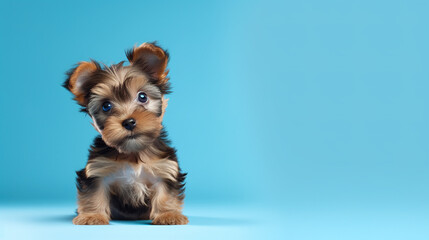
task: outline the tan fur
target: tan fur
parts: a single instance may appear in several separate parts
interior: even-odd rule
[[[190,222],[189,221],[187,217],[176,211],[171,211],[173,212],[167,212],[160,214],[153,220],[152,224],[157,225],[185,225]]]
[[[168,61],[168,58],[165,53],[162,49],[158,47],[148,43],[144,43],[137,47],[134,48],[134,52],[133,59],[129,59],[131,63],[135,62],[139,58],[145,57],[145,55],[153,54],[154,55],[158,57],[159,66],[157,67],[157,71],[153,73],[154,77],[158,78],[164,83],[168,81],[167,74],[168,76],[168,70],[166,70],[167,65]]]
[[[146,85],[148,82],[147,76],[137,75],[133,77],[132,77],[132,81],[127,81],[127,88],[129,93],[131,94],[135,94],[140,91],[142,86]],[[134,74],[127,74],[130,75],[125,78],[126,80],[129,76],[130,79]],[[133,72],[131,71],[130,71],[131,73]]]
[[[108,219],[110,212],[108,201],[108,193],[113,192],[117,194],[128,196],[131,205],[148,204],[144,202],[145,196],[150,196],[152,209],[150,213],[150,219],[154,220],[154,224],[185,224],[188,222],[187,218],[180,213],[182,209],[183,201],[172,195],[167,191],[167,187],[161,181],[157,180],[162,178],[174,181],[178,173],[178,167],[177,162],[166,159],[157,159],[153,153],[142,153],[137,157],[138,161],[133,157],[122,155],[117,158],[113,159],[103,157],[90,160],[86,167],[86,173],[88,177],[97,177],[100,181],[96,192],[85,195],[79,194],[78,211],[79,215],[74,222],[76,224],[99,224],[91,214],[98,214]],[[114,177],[128,169],[128,170],[139,181],[127,186]],[[135,196],[130,196],[130,194],[138,194]],[[86,220],[85,216],[91,216]],[[145,176],[140,178],[140,175]]]
[[[84,194],[78,194],[78,207],[77,211],[79,215],[73,220],[73,223],[79,225],[91,225],[108,224],[110,217],[110,211],[109,202],[108,191],[105,187],[101,182],[97,182],[97,191]]]
[[[178,172],[178,166],[177,162],[169,160],[170,159],[159,159],[155,160],[149,159],[145,163],[145,168],[146,166],[148,172],[152,173],[152,174],[161,178],[168,179],[174,181],[177,176]]]
[[[161,118],[157,117],[154,113],[146,111],[141,112],[139,111],[135,111],[128,117],[134,118],[139,123],[145,123],[143,124],[137,124],[136,128],[135,129],[136,132],[149,132],[153,131],[158,132],[162,129]]]
[[[81,78],[83,74],[84,75],[96,70],[97,69],[96,65],[92,62],[80,62],[75,70],[72,75],[71,75],[69,84],[70,86],[70,90],[75,96],[74,100],[75,99],[79,104],[84,105],[85,103],[84,95],[83,94],[79,89],[76,83],[76,82],[80,76]]]
[[[127,86],[128,92],[132,95],[136,95],[140,88],[146,84],[147,84],[148,80],[146,76],[141,74],[139,75],[134,71],[132,67],[125,67],[120,70],[112,71],[111,69],[112,75],[106,75],[107,80],[102,83],[98,84],[91,89],[91,92],[97,95],[102,96],[109,99],[114,102],[120,102],[120,100],[116,99],[114,94],[112,94],[112,88],[123,84],[126,79],[132,79],[131,81],[127,81]]]
[[[98,96],[102,97],[106,97],[110,98],[115,96],[110,96],[111,94],[111,90],[112,86],[110,84],[106,83],[103,82],[98,84],[94,87],[91,90],[91,92]],[[116,85],[114,81],[111,82]]]
[[[124,162],[120,161],[119,162],[109,158],[100,157],[100,158],[91,159],[87,164],[87,165],[85,169],[87,177],[100,177],[102,178],[110,175],[117,171],[123,166]]]
[[[162,122],[166,109],[167,108],[169,99],[165,99],[163,95],[162,100],[162,113],[160,117],[161,121]]]
[[[115,114],[110,116],[109,115],[99,114],[98,116],[104,123],[104,129],[100,130],[93,122],[94,127],[102,134],[103,139],[107,145],[117,148],[121,152],[126,153],[128,145],[119,146],[119,143],[123,142],[123,139],[133,134],[151,134],[147,137],[143,136],[132,143],[136,149],[140,145],[145,145],[149,144],[151,140],[157,137],[162,127],[162,117],[158,117],[160,109],[163,103],[161,94],[158,88],[148,82],[147,76],[136,70],[131,66],[118,69],[114,68],[109,68],[109,74],[106,74],[106,81],[99,83],[91,89],[93,95],[88,107],[90,113],[98,111],[103,102],[107,99],[113,104]],[[135,98],[125,102],[113,93],[114,89],[120,85],[124,85],[130,96]],[[123,128],[122,123],[127,118],[134,118],[137,122],[136,128],[131,132]],[[147,104],[137,104],[137,96],[140,91],[147,93],[149,99]]]
[[[151,200],[152,204],[152,209],[150,214],[150,218],[152,219],[156,219],[159,215],[164,213],[167,212],[181,212],[183,203],[181,200],[174,197],[170,194],[168,192],[163,184],[159,184],[156,188],[154,195],[153,195]]]
[[[73,219],[73,224],[78,225],[107,225],[109,224],[109,220],[106,216],[102,214],[92,213],[84,213],[79,215]]]
[[[109,117],[105,123],[105,127],[102,131],[102,137],[106,144],[115,147],[121,152],[127,153],[127,150],[118,145],[121,140],[130,135],[130,132],[124,129],[122,125],[122,120],[129,118],[134,118],[138,124],[133,131],[134,135],[135,134],[143,133],[141,134],[151,133],[155,134],[148,138],[142,137],[136,140],[136,144],[142,144],[148,145],[153,138],[158,136],[160,131],[162,128],[161,119],[153,113],[146,111],[135,111],[129,115],[126,115],[126,117],[120,116],[113,116]]]
[[[117,159],[101,158],[91,159],[88,163],[85,169],[88,177],[100,177],[102,178],[107,177],[120,170],[124,168],[124,166],[129,166],[135,170],[133,171],[140,172],[143,170],[150,174],[151,176],[165,179],[169,179],[174,181],[177,176],[178,172],[178,166],[177,162],[166,159],[156,159],[153,155],[149,155],[145,153],[141,153],[137,161],[133,158],[130,157],[124,158],[120,155]]]

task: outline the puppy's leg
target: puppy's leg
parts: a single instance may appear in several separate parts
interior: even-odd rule
[[[188,218],[181,213],[182,209],[183,201],[181,197],[177,195],[168,192],[164,184],[160,184],[154,188],[155,193],[152,197],[151,201],[152,205],[152,209],[150,215],[150,219],[153,219],[152,224],[159,225],[184,225],[188,223]]]
[[[73,220],[74,225],[105,225],[109,224],[110,216],[109,197],[109,193],[105,186],[98,179],[93,179],[90,186],[86,185],[83,189],[79,189],[78,194],[78,215]]]

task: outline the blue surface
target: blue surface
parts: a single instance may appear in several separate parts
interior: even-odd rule
[[[159,226],[149,225],[144,221],[113,221],[107,226],[77,226],[70,223],[73,217],[74,205],[70,204],[26,205],[4,206],[0,207],[0,239],[65,239],[134,239],[138,238],[151,239],[265,239],[342,240],[346,239],[357,240],[363,239],[370,240],[378,240],[382,239],[397,240],[403,239],[426,240],[429,233],[428,224],[429,209],[416,206],[400,209],[390,206],[366,207],[348,206],[344,207],[334,206],[288,206],[272,206],[268,208],[258,205],[227,205],[211,204],[205,205],[189,204],[184,212],[189,217],[190,223],[184,226]]]
[[[44,234],[105,234],[109,236],[133,235],[130,229],[141,228],[154,233],[195,237],[220,235],[225,238],[243,237],[313,239],[390,239],[394,238],[429,239],[426,229],[429,204],[429,107],[429,62],[428,1],[313,1],[117,1],[112,3],[89,1],[56,2],[52,1],[0,1],[0,101],[1,105],[0,130],[0,204],[5,214],[0,214],[3,234],[9,236],[12,229],[18,234]],[[108,227],[80,228],[70,225],[69,220],[74,203],[62,208],[56,205],[75,200],[74,171],[85,166],[88,147],[96,133],[91,127],[89,117],[79,112],[69,93],[60,87],[65,77],[64,72],[77,62],[91,58],[109,64],[125,60],[124,50],[142,42],[156,40],[170,51],[171,57],[169,68],[173,90],[165,118],[165,124],[178,154],[182,169],[188,172],[186,205],[195,225],[169,228],[120,223]],[[215,206],[227,206],[223,216],[211,214]],[[51,208],[39,208],[37,203],[53,203]],[[262,213],[271,213],[268,218],[253,213],[255,209]],[[244,220],[244,224],[226,220],[234,217]],[[237,213],[234,206],[251,206]],[[194,208],[195,204],[203,204],[204,208]]]

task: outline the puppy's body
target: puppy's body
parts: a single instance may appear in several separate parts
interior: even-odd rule
[[[147,150],[137,154],[121,154],[117,150],[106,145],[101,137],[97,137],[91,147],[89,159],[86,168],[79,171],[77,180],[79,193],[79,203],[78,212],[91,212],[98,211],[94,208],[105,205],[109,205],[109,207],[103,206],[105,210],[110,209],[110,213],[106,212],[113,219],[155,219],[160,211],[180,211],[183,198],[183,183],[185,175],[180,173],[174,149],[167,146],[162,136],[158,138],[153,149],[149,148]],[[94,197],[98,199],[95,205],[93,201]],[[109,202],[102,203],[104,198]],[[107,198],[101,195],[104,194],[108,194]],[[155,148],[157,144],[161,148]]]
[[[169,87],[166,68],[169,55],[156,45],[145,43],[129,52],[127,56],[131,64],[125,67],[122,63],[115,65],[102,67],[95,62],[82,62],[74,69],[69,72],[69,77],[64,85],[75,95],[75,99],[92,118],[94,127],[102,135],[95,139],[90,151],[88,163],[85,168],[77,172],[78,202],[78,216],[72,221],[76,224],[108,224],[110,219],[152,219],[154,224],[185,224],[189,221],[181,213],[184,195],[183,196],[185,174],[181,173],[177,160],[175,149],[170,147],[162,126],[162,119],[167,104],[164,96],[168,91]]]

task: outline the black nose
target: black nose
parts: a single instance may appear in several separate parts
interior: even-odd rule
[[[136,124],[136,123],[135,119],[132,118],[128,118],[130,119],[127,119],[122,122],[122,126],[126,129],[130,131],[131,131],[135,128]]]

